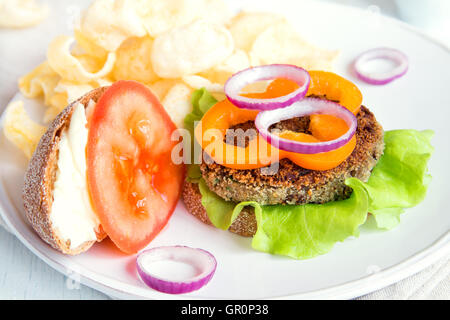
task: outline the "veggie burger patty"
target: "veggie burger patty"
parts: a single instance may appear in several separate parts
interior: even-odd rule
[[[203,162],[200,166],[202,176],[210,190],[225,200],[234,202],[249,201],[255,201],[263,205],[288,204],[323,203],[348,198],[352,190],[343,183],[351,176],[367,182],[373,169],[383,152],[384,147],[382,127],[368,108],[362,106],[357,116],[358,126],[356,133],[356,147],[350,156],[336,168],[324,171],[317,171],[305,169],[293,163],[288,159],[282,159],[279,163],[278,171],[270,175],[265,174],[259,169],[238,170],[225,167],[213,162]],[[201,203],[201,195],[197,184],[185,181],[183,198],[189,212],[196,216],[205,223],[211,224],[204,208]],[[228,230],[244,236],[252,236],[256,231],[256,220],[253,213],[253,208],[246,207]],[[302,118],[281,121],[271,129],[285,129],[307,133],[308,119]],[[240,126],[245,130],[254,125],[247,123]]]
[[[263,205],[284,204],[323,203],[346,198],[350,190],[344,183],[345,179],[353,176],[366,182],[373,168],[381,155],[384,147],[383,138],[383,129],[374,116],[367,108],[362,107],[357,115],[358,127],[356,134],[357,144],[351,156],[334,169],[323,171],[308,170],[298,166],[288,159],[282,159],[279,164],[279,169],[275,174],[269,175],[265,174],[259,169],[236,170],[213,163],[209,164],[204,161],[200,166],[203,178],[210,189],[225,200],[238,202],[245,201],[255,201]],[[308,122],[295,119],[284,121],[277,129],[293,129],[296,121],[298,127]],[[302,128],[296,129],[303,132]]]

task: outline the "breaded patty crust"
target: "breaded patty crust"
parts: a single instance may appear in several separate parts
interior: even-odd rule
[[[358,125],[356,133],[356,147],[350,156],[336,168],[324,171],[317,171],[305,169],[295,164],[288,159],[282,159],[279,163],[279,169],[275,174],[267,175],[259,169],[240,170],[228,168],[218,164],[203,162],[200,166],[202,176],[210,190],[225,200],[234,202],[249,201],[255,201],[263,205],[288,204],[323,203],[347,198],[352,190],[343,183],[348,177],[355,177],[363,181],[367,181],[373,168],[382,154],[384,149],[383,130],[373,114],[366,107],[362,106],[357,116]],[[276,126],[276,129],[307,132],[308,120],[298,118],[290,120],[286,120]],[[246,123],[243,130],[248,129],[250,124]]]

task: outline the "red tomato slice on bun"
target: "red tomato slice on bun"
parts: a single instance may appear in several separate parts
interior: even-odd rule
[[[175,208],[180,195],[184,174],[184,166],[173,164],[171,157],[171,150],[177,142],[171,140],[171,135],[176,127],[158,100],[146,86],[134,81],[118,81],[105,91],[95,107],[90,122],[87,150],[87,163],[88,185],[92,201],[104,230],[120,250],[126,253],[135,253],[146,246],[161,230],[167,223]]]

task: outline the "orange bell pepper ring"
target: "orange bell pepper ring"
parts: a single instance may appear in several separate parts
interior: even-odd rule
[[[355,135],[346,145],[328,152],[313,154],[303,154],[284,151],[276,148],[268,143],[256,132],[256,137],[250,140],[246,146],[237,146],[224,142],[228,128],[249,121],[254,121],[259,111],[242,109],[234,106],[227,98],[215,105],[205,113],[200,124],[195,129],[195,138],[205,152],[217,163],[226,167],[237,169],[252,169],[264,167],[286,157],[301,167],[312,170],[326,170],[334,168],[344,161],[353,151],[356,145],[356,139]],[[330,72],[312,71],[310,88],[307,94],[323,96],[330,100],[345,101],[343,105],[353,112],[358,113],[362,98],[361,93],[351,82]],[[341,119],[326,115],[311,115],[310,131],[313,135],[289,131],[282,131],[279,136],[286,139],[302,142],[314,143],[332,140],[340,136],[348,130],[346,123]],[[288,94],[298,87],[297,83],[284,79],[275,79],[268,87],[264,93],[245,94],[249,97],[262,98],[274,98]],[[352,98],[347,95],[354,95]]]

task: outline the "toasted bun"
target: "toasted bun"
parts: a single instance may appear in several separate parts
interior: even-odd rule
[[[185,181],[182,194],[183,200],[189,212],[203,222],[209,225],[213,225],[212,224],[201,202],[202,197],[199,189],[198,184]],[[257,225],[253,207],[244,207],[244,208],[232,224],[228,230],[241,236],[250,237],[256,233]]]
[[[69,126],[71,117],[75,106],[79,101],[86,107],[91,99],[96,103],[108,87],[103,87],[93,90],[69,105],[56,117],[50,125],[46,133],[42,136],[38,145],[29,163],[28,168],[25,174],[25,179],[22,193],[26,215],[33,228],[39,235],[42,239],[56,249],[66,254],[75,255],[83,252],[89,249],[96,241],[88,241],[75,248],[70,248],[70,241],[65,242],[58,234],[58,230],[53,227],[50,219],[50,215],[53,201],[53,187],[56,177],[60,137],[64,129]],[[96,231],[98,241],[103,240],[106,236],[103,230]]]

